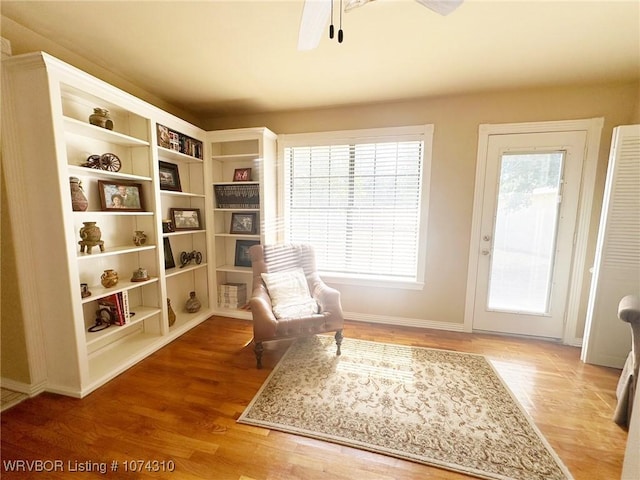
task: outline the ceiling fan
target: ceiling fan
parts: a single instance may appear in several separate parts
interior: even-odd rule
[[[333,10],[334,0],[305,0],[299,32],[298,50],[311,50],[317,47],[324,31],[331,16],[331,23],[329,27],[329,37],[334,39]],[[460,6],[464,0],[415,0],[415,1],[441,15],[447,15]],[[342,43],[343,39],[342,22],[342,11],[347,12],[375,0],[339,0],[340,6],[339,19],[340,17],[340,26],[338,32],[338,42]]]

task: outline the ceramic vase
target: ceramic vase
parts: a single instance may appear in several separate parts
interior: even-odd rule
[[[98,243],[101,238],[101,232],[100,228],[96,224],[96,222],[83,222],[83,226],[80,230],[80,236],[85,242]]]
[[[106,109],[96,107],[94,109],[94,113],[89,116],[89,122],[93,125],[110,130],[113,130],[113,122],[109,115],[109,111]]]
[[[100,228],[96,224],[96,222],[83,222],[83,226],[79,231],[81,239],[78,243],[79,243],[81,252],[87,251],[88,254],[91,254],[92,248],[99,245],[100,251],[104,251],[104,243],[101,239],[101,232]]]
[[[80,180],[76,177],[71,177],[69,178],[71,194],[72,206],[73,211],[86,211],[88,207],[88,201],[83,191],[82,186]]]
[[[147,239],[147,235],[143,232],[145,231],[137,230],[134,233],[133,237],[133,241],[136,246],[141,246],[145,244],[146,244]]]
[[[176,321],[176,315],[172,308],[170,299],[167,299],[168,316],[168,320],[169,324],[170,327],[174,325]]]
[[[194,291],[191,291],[190,294],[189,298],[186,302],[185,307],[188,313],[194,313],[199,311],[201,307],[201,303],[197,297]]]
[[[115,270],[111,269],[106,269],[101,276],[101,283],[105,288],[109,288],[113,287],[117,284],[119,279],[118,274]]]

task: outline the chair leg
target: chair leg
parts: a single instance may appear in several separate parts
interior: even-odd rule
[[[257,342],[254,347],[254,350],[256,358],[257,365],[257,369],[261,369],[262,367],[262,356],[264,348],[262,342]]]
[[[335,335],[335,339],[337,347],[336,355],[339,356],[341,355],[341,346],[343,338],[342,330],[337,330]]]

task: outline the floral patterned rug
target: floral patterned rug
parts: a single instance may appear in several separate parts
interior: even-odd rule
[[[572,479],[571,475],[484,356],[448,351],[371,342],[344,338],[341,357],[335,356],[335,343],[332,336],[316,336],[296,340],[285,354],[237,422],[302,435],[380,453],[487,479],[548,480]]]

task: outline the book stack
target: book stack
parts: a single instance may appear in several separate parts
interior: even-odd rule
[[[218,303],[221,308],[233,308],[235,309],[244,307],[247,301],[246,292],[246,283],[225,283],[218,286]]]
[[[113,324],[122,326],[130,322],[129,321],[130,315],[128,293],[127,291],[117,293],[107,296],[97,301],[100,308],[109,308],[112,314]]]
[[[159,146],[180,152],[181,153],[201,159],[203,158],[203,143],[200,141],[164,126],[160,124],[157,124],[157,142]]]

